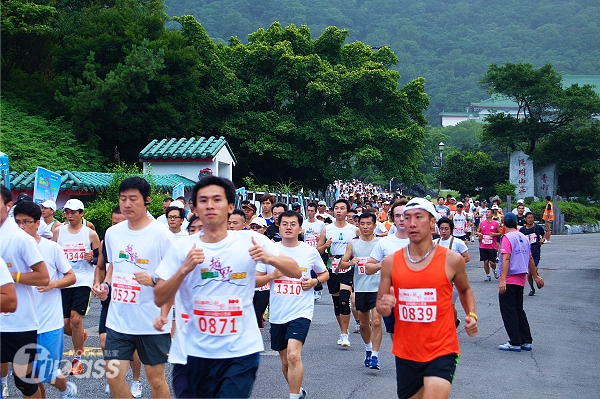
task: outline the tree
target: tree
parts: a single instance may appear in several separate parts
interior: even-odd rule
[[[437,176],[441,181],[443,186],[451,188],[458,191],[463,195],[465,194],[487,196],[494,195],[494,187],[495,183],[505,181],[508,177],[508,170],[507,165],[495,162],[486,154],[482,152],[464,152],[454,151],[444,158],[443,166],[437,171]]]

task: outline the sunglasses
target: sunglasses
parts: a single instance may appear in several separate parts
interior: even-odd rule
[[[263,227],[255,224],[254,224],[249,227],[253,230],[257,230],[262,228]]]

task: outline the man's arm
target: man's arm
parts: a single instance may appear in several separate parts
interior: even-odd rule
[[[265,251],[263,247],[257,244],[253,236],[251,239],[254,245],[249,250],[250,255],[254,261],[272,265],[279,270],[285,275],[292,278],[302,278],[302,272],[297,262],[293,259],[284,255],[272,255]]]
[[[468,263],[470,260],[470,256],[468,250],[464,251],[461,255],[463,258],[465,263]]]
[[[355,258],[350,261],[350,259],[352,256],[352,247],[351,242],[349,242],[346,247],[346,249],[345,253],[340,261],[339,268],[343,269],[347,269],[353,266],[358,264],[359,258]]]
[[[469,283],[468,277],[466,271],[466,266],[463,257],[455,253],[447,251],[446,263],[449,267],[453,276],[452,280],[458,293],[461,304],[465,312],[466,316],[464,320],[464,326],[465,330],[469,336],[477,335],[478,329],[476,314],[476,308],[474,295]]]
[[[256,282],[255,286],[256,288],[261,287],[268,283],[276,278],[283,276],[283,274],[277,269],[276,269],[271,273],[261,272],[257,271],[256,274]]]
[[[19,283],[24,285],[37,286],[44,286],[48,285],[50,281],[47,267],[44,261],[41,261],[31,266],[30,265],[31,272],[23,273],[11,272],[11,274],[15,283]]]
[[[379,288],[377,296],[376,306],[377,312],[383,316],[388,316],[393,313],[393,309],[396,303],[396,298],[394,294],[394,289],[392,285],[392,278],[393,254],[385,257],[381,263],[381,276]]]
[[[324,226],[320,233],[319,238],[317,249],[318,250],[320,254],[324,254],[327,248],[331,246],[331,240],[327,240],[326,237],[326,229]]]
[[[530,255],[528,268],[529,266],[529,273],[532,277],[536,283],[538,287],[538,289],[543,287],[544,283],[543,279],[539,275],[537,271],[537,266],[536,268],[535,263],[532,256]]]
[[[15,311],[17,307],[17,298],[15,288],[15,283],[8,283],[0,286],[0,311],[2,312],[11,313]]]
[[[368,275],[372,275],[378,272],[382,267],[382,262],[377,261],[377,260],[372,257],[369,257],[365,266],[365,273]]]
[[[159,279],[154,288],[155,304],[161,307],[174,301],[175,295],[181,284],[187,275],[196,268],[197,265],[204,262],[204,251],[200,248],[196,248],[196,244],[194,244],[186,257],[185,261],[172,277],[167,280]],[[172,247],[171,250],[175,250]]]
[[[68,287],[72,285],[76,282],[76,274],[72,269],[62,275],[64,276],[60,279],[50,281],[48,285],[44,286],[37,286],[38,292],[47,292],[53,289],[60,289]]]

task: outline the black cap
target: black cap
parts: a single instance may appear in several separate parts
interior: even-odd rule
[[[16,203],[20,202],[21,201],[28,201],[33,202],[33,201],[32,197],[24,193],[22,193],[18,195]]]
[[[294,202],[292,205],[292,209],[298,209],[302,206],[297,202]]]

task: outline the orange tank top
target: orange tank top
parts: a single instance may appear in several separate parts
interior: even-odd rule
[[[404,249],[397,251],[394,255],[392,275],[392,284],[394,288],[396,298],[395,315],[396,320],[392,352],[396,357],[417,362],[428,362],[440,356],[451,354],[459,354],[459,344],[456,331],[452,299],[453,286],[449,281],[445,269],[447,249],[437,245],[433,258],[427,267],[418,271],[409,269],[404,258]]]

